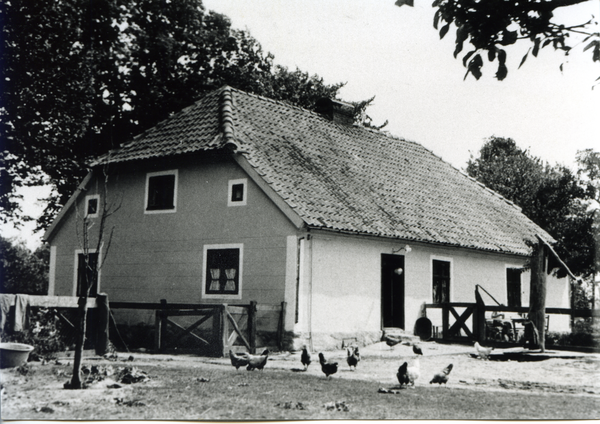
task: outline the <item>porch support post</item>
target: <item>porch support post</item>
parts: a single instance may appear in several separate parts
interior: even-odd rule
[[[222,353],[223,357],[228,356],[229,346],[228,337],[229,339],[229,324],[227,316],[227,304],[223,304],[221,307],[220,322],[221,320],[221,332],[220,337],[222,349]]]
[[[109,340],[109,319],[110,313],[108,299],[108,295],[105,293],[98,293],[96,298],[97,308],[96,307],[97,325],[98,325],[96,338],[95,349],[96,355],[102,356],[108,352]]]
[[[281,309],[278,326],[278,346],[280,350],[283,350],[283,341],[285,329],[285,318],[287,302],[283,301],[282,303],[281,301]]]
[[[485,304],[478,290],[478,286],[476,286],[475,291],[476,304],[474,314],[474,323],[475,339],[481,343],[485,341],[486,337],[485,314]]]
[[[249,342],[251,349],[251,354],[256,354],[256,333],[257,311],[257,301],[251,301],[248,307],[248,326],[247,324],[248,332]]]
[[[534,325],[538,333],[539,348],[545,352],[545,319],[546,283],[546,275],[547,257],[543,243],[540,241],[535,245],[531,260],[530,298],[528,318]]]

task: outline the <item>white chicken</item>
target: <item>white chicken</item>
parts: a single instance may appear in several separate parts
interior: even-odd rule
[[[420,361],[418,355],[411,366],[407,368],[407,374],[410,385],[414,386],[415,385],[415,381],[420,377]]]
[[[495,348],[491,347],[485,347],[481,346],[477,341],[474,344],[477,354],[480,358],[484,359],[488,359],[490,354],[493,350]]]

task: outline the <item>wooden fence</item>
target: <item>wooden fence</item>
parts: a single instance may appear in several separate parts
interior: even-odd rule
[[[87,307],[93,311],[91,331],[97,354],[102,355],[107,351],[109,334],[108,330],[110,322],[110,309],[133,310],[155,310],[154,347],[156,352],[163,352],[172,348],[177,348],[176,342],[188,336],[205,347],[205,351],[214,356],[228,355],[229,349],[234,349],[235,341],[240,340],[247,351],[255,354],[257,347],[258,315],[268,313],[276,315],[275,337],[278,348],[283,350],[283,343],[285,323],[286,302],[276,305],[258,304],[254,301],[247,304],[230,305],[226,304],[202,304],[168,303],[164,299],[157,303],[127,302],[109,302],[106,294],[101,293],[96,297],[87,298]],[[78,296],[41,296],[27,295],[27,307],[53,309],[59,318],[75,330],[76,326],[62,314],[61,310],[74,309],[78,308]],[[13,318],[16,304],[16,295],[0,295],[7,298],[5,303],[11,308]],[[175,317],[200,317],[192,323],[186,326],[176,322]],[[176,334],[168,344],[166,338],[167,328]],[[238,321],[233,316],[239,316]]]
[[[486,318],[486,312],[491,312],[499,314],[506,313],[524,314],[529,312],[529,307],[509,307],[501,305],[487,305],[480,303],[455,302],[453,303],[431,304],[425,304],[425,312],[429,309],[441,309],[441,317],[442,324],[441,329],[434,329],[433,334],[434,339],[459,342],[475,341],[484,342],[487,336],[486,331],[486,322],[491,320]],[[545,311],[548,315],[556,314],[565,315],[569,315],[574,318],[579,317],[585,318],[590,317],[600,317],[600,310],[581,310],[565,308],[546,308]],[[467,321],[472,316],[471,327],[468,326]],[[464,334],[461,334],[461,329]]]
[[[195,304],[169,303],[164,299],[157,303],[121,302],[110,302],[111,309],[136,309],[155,310],[154,343],[155,352],[163,352],[177,348],[177,341],[186,338],[190,338],[202,347],[202,351],[212,356],[227,356],[229,350],[235,350],[234,345],[237,340],[241,341],[245,349],[251,353],[256,353],[257,345],[257,315],[261,312],[270,312],[278,314],[276,334],[277,345],[282,350],[285,324],[286,302],[276,305],[263,305],[253,301],[248,304],[229,305],[225,304]],[[184,324],[177,321],[174,317],[200,317]],[[174,336],[169,339],[166,337],[168,329]],[[241,317],[237,320],[233,317]]]

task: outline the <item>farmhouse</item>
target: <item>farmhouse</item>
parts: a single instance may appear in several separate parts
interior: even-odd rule
[[[111,301],[168,302],[213,304],[286,303],[285,330],[293,334],[296,347],[309,341],[316,350],[338,345],[350,337],[363,344],[379,340],[383,329],[396,328],[412,333],[424,303],[474,302],[475,285],[480,285],[503,305],[526,306],[529,300],[529,275],[523,269],[537,236],[550,243],[553,238],[523,215],[517,206],[456,169],[419,144],[351,123],[351,105],[325,99],[314,112],[224,86],[96,161],[88,175],[44,236],[51,247],[50,295],[77,295],[83,269],[80,223],[84,216],[91,224],[100,219],[103,201],[120,206],[107,220],[107,227],[114,228],[112,239],[93,252],[94,262],[103,264],[91,293],[106,292]],[[548,278],[546,306],[569,307],[569,285],[566,279]],[[138,312],[118,317],[121,321],[154,323],[154,314]],[[430,316],[435,326],[439,317]]]

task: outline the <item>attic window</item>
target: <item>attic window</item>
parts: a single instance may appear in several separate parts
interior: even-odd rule
[[[85,206],[86,208],[85,212],[85,216],[88,218],[94,218],[98,217],[99,209],[99,195],[88,195],[90,196],[86,196]]]
[[[177,188],[177,170],[173,170],[161,172],[148,173],[146,182],[145,213],[163,213],[176,212]]]
[[[235,180],[229,180],[228,189],[228,206],[245,206],[247,202],[247,179],[237,179]]]

